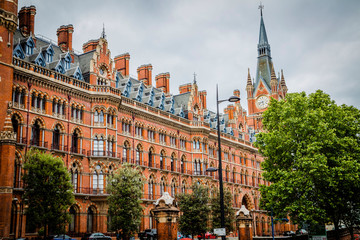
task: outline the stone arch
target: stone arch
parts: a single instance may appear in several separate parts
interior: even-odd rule
[[[54,123],[51,129],[54,130],[57,125],[60,126],[60,133],[64,134],[65,132],[66,134],[66,129],[62,121],[58,121],[54,122]]]
[[[24,124],[25,122],[25,120],[22,114],[18,111],[12,111],[11,114],[11,118],[14,117],[16,117],[19,122],[19,124]]]
[[[40,116],[37,116],[33,117],[33,118],[31,122],[31,126],[32,124],[33,126],[38,119],[40,123],[40,127],[43,129],[47,128],[46,127],[44,119]]]
[[[254,205],[251,199],[248,194],[245,194],[242,199],[242,203],[241,204],[245,206],[248,210],[250,210],[254,209]]]
[[[71,169],[75,169],[73,170],[78,169],[79,171],[83,171],[83,166],[80,160],[78,159],[72,159],[74,160],[70,163],[69,168]],[[73,165],[75,164],[76,166]]]
[[[95,171],[97,171],[96,168],[96,167],[98,164],[105,173],[106,171],[107,173],[108,169],[104,162],[99,160],[100,161],[94,162],[90,165],[89,169],[91,173]]]
[[[79,136],[80,137],[84,137],[84,134],[81,128],[82,127],[77,126],[73,126],[71,130],[71,133],[74,133],[77,129]]]

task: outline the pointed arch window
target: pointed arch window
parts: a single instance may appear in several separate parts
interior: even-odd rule
[[[96,219],[94,215],[95,215],[93,210],[92,207],[89,207],[87,211],[87,232],[91,232],[90,233],[94,231],[95,229],[94,230],[95,223],[95,219]]]
[[[93,170],[93,193],[96,194],[102,194],[104,189],[104,176],[102,171],[100,165],[97,165],[95,168],[94,172]]]
[[[97,109],[94,114],[94,123],[99,123],[99,113]]]
[[[181,171],[181,173],[185,173],[185,162],[184,158],[182,158],[180,163],[181,167],[180,165]]]
[[[148,160],[149,162],[148,163],[149,167],[153,167],[154,158],[153,151],[154,150],[150,149],[148,155]]]
[[[36,120],[32,127],[32,129],[31,134],[32,132],[31,141],[31,145],[40,146],[40,142],[41,136],[40,137],[41,131],[40,121],[38,120]]]
[[[161,152],[160,157],[160,169],[164,169],[165,167],[165,156],[164,152]]]
[[[53,131],[53,140],[52,149],[59,150],[60,150],[60,129],[59,125],[56,125]]]
[[[76,153],[80,153],[80,147],[79,149],[80,143],[79,145],[80,140],[79,138],[80,134],[78,129],[75,129],[72,135],[72,139],[71,152]]]
[[[163,195],[165,191],[165,182],[164,178],[162,178],[160,184],[160,196],[164,196]]]
[[[176,184],[174,179],[173,178],[171,185],[171,196],[174,197],[175,197],[176,193]]]
[[[138,145],[136,149],[136,164],[138,165],[142,165],[142,150],[140,145]]]
[[[148,191],[149,199],[154,199],[155,191],[155,186],[154,181],[152,177],[150,177],[148,185]]]
[[[171,171],[175,171],[175,165],[176,167],[175,161],[175,157],[173,154],[171,157],[171,164],[170,168],[171,166]]]

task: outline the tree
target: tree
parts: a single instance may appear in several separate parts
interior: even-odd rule
[[[226,189],[224,189],[224,210],[225,224],[226,232],[229,233],[234,230],[234,222],[236,217],[232,202],[233,197],[230,191]],[[221,226],[221,221],[220,200],[220,192],[218,191],[217,190],[211,199],[211,205],[212,227],[214,228],[220,228]]]
[[[295,222],[303,221],[317,223],[333,222],[337,233],[339,228],[339,223],[347,215],[352,214],[352,206],[358,206],[359,200],[358,196],[360,188],[360,149],[359,145],[360,139],[360,111],[352,106],[343,105],[339,106],[326,94],[319,90],[307,96],[304,92],[288,94],[285,100],[277,101],[272,99],[268,110],[263,113],[263,124],[265,131],[257,135],[257,141],[256,145],[266,159],[262,164],[264,180],[271,181],[271,186],[261,186],[262,200],[262,206],[268,210],[273,209],[276,215],[281,216],[290,215]]]
[[[43,228],[45,237],[50,233],[64,233],[66,223],[70,222],[70,216],[67,210],[74,202],[73,187],[71,183],[70,176],[61,158],[55,157],[50,154],[41,153],[39,150],[30,150],[26,157],[26,161],[23,166],[24,170],[24,174],[23,179],[25,183],[24,197],[28,202],[28,207],[26,211],[26,215],[29,223],[33,225],[33,227]]]
[[[137,168],[133,168],[130,164],[125,164],[112,175],[108,179],[107,192],[109,193],[108,200],[109,209],[108,213],[110,217],[110,228],[114,231],[118,231],[125,240],[129,239],[140,227],[143,208],[141,205],[141,199],[143,191],[144,180],[142,174]]]
[[[201,234],[205,234],[208,229],[207,225],[209,218],[210,211],[209,202],[209,192],[208,188],[195,182],[191,187],[192,191],[190,194],[185,194],[185,193],[177,195],[179,208],[182,213],[179,219],[179,229],[182,234],[195,236]]]

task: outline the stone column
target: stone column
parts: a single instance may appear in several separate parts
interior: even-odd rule
[[[241,240],[251,240],[253,239],[252,230],[252,226],[253,222],[251,214],[249,210],[243,205],[242,205],[240,209],[236,214],[236,225],[238,229],[238,239]]]
[[[157,230],[157,240],[176,240],[177,238],[178,225],[179,211],[175,204],[174,199],[170,196],[168,192],[164,192],[163,196],[158,199],[155,204],[155,208],[151,210],[151,214],[155,217]]]
[[[11,212],[13,197],[14,164],[15,160],[15,145],[16,137],[12,127],[11,117],[10,116],[11,112],[12,102],[9,102],[7,112],[4,123],[4,127],[0,134],[0,204],[0,238],[8,238],[10,233],[10,226]]]

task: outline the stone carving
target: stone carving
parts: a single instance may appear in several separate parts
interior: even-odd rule
[[[168,192],[164,192],[162,196],[158,199],[157,200],[155,203],[155,207],[156,206],[160,205],[160,201],[164,201],[165,203],[165,205],[172,206],[174,202],[174,198],[171,197]]]
[[[242,205],[240,209],[236,212],[236,216],[240,216],[238,215],[243,214],[245,216],[250,216],[250,211],[244,206],[246,205]]]

